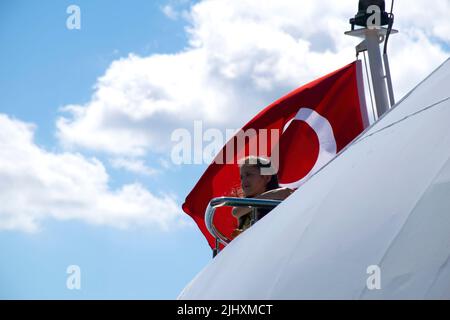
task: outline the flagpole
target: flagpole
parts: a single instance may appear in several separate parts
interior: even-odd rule
[[[394,105],[394,98],[388,60],[386,51],[383,56],[385,64],[383,64],[383,60],[381,55],[380,44],[383,43],[390,34],[398,33],[398,31],[392,29],[393,17],[392,12],[389,16],[384,10],[384,1],[360,1],[360,10],[354,19],[350,20],[352,26],[352,30],[344,33],[347,35],[362,38],[365,40],[356,46],[356,50],[357,54],[366,51],[368,52],[371,77],[378,119]],[[369,20],[374,17],[372,5],[376,5],[380,10],[375,13],[381,16],[377,25],[369,25]],[[364,27],[359,29],[354,29],[355,24]],[[381,27],[382,24],[389,24],[388,28]],[[379,5],[383,6],[380,9]]]

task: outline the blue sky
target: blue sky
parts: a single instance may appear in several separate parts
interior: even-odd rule
[[[82,103],[89,100],[95,82],[113,60],[132,52],[142,55],[173,52],[182,49],[186,44],[184,29],[185,22],[168,19],[162,12],[163,1],[77,1],[82,13],[82,30],[68,30],[65,26],[67,16],[66,9],[73,1],[46,1],[42,2],[18,1],[3,1],[0,5],[0,40],[2,44],[0,59],[0,112],[23,121],[36,124],[35,140],[38,145],[49,150],[60,150],[55,134],[55,121],[60,107],[68,103]],[[76,221],[69,222],[48,220],[40,232],[33,234],[14,231],[0,231],[0,298],[61,298],[65,299],[92,298],[114,298],[161,299],[174,298],[191,279],[211,258],[211,253],[201,234],[194,228],[166,232],[148,229],[120,230],[114,228],[94,226]],[[66,285],[66,267],[72,264],[80,265],[82,275],[82,290],[67,290]],[[186,183],[172,186],[181,197],[187,192],[199,168],[185,177]],[[112,176],[111,185],[136,178],[120,172]],[[149,179],[146,183],[155,183],[154,179]]]
[[[124,0],[35,1],[6,0],[0,4],[0,298],[45,298],[77,299],[106,298],[173,299],[196,274],[211,260],[211,252],[203,236],[181,210],[181,204],[204,170],[207,164],[177,166],[171,163],[171,133],[180,127],[192,131],[194,121],[202,120],[204,128],[238,129],[266,105],[303,84],[343,66],[353,60],[356,40],[342,34],[349,29],[348,19],[356,13],[357,1],[266,1],[263,7],[259,1]],[[390,40],[391,67],[398,100],[450,55],[448,14],[450,6],[447,0],[436,0],[436,5],[426,10],[416,10],[423,2],[399,2],[395,25],[401,32]],[[66,29],[67,7],[73,3],[81,8],[81,30]],[[70,264],[81,267],[81,290],[68,290],[66,269]]]
[[[48,145],[54,131],[53,122],[44,120],[56,118],[57,107],[65,104],[69,101],[82,103],[89,100],[93,84],[113,60],[132,52],[143,55],[153,53],[164,53],[180,50],[187,44],[183,30],[184,23],[170,20],[160,11],[164,1],[141,1],[132,6],[126,1],[77,1],[82,11],[82,30],[72,32],[65,27],[67,17],[66,8],[74,2],[68,1],[33,3],[27,1],[2,1],[1,39],[4,44],[2,52],[1,99],[2,110],[21,119],[38,123],[40,129],[37,133],[38,141]]]

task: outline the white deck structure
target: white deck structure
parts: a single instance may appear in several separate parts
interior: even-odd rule
[[[229,245],[198,274],[180,295],[180,299],[397,299],[450,298],[450,60],[448,60],[332,161],[310,179],[288,199]],[[369,276],[366,269],[372,265],[380,266],[381,273],[381,290],[368,290],[366,283]]]

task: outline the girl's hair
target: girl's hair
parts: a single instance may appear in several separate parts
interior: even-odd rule
[[[254,166],[258,168],[258,169],[265,168],[270,168],[271,166],[271,160],[265,157],[248,156],[239,161],[239,167],[246,166]],[[272,175],[271,174],[271,179],[269,181],[266,186],[266,191],[268,191],[280,188],[278,178],[276,173]]]

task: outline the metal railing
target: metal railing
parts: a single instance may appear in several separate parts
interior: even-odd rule
[[[219,248],[220,244],[225,246],[231,242],[231,240],[219,231],[215,226],[213,222],[216,208],[221,207],[247,207],[252,208],[251,219],[251,225],[257,221],[257,209],[263,208],[266,209],[272,209],[283,201],[277,200],[245,198],[219,197],[212,199],[209,203],[205,213],[205,223],[207,228],[209,232],[215,239],[215,248],[213,251],[213,257],[219,252]]]

